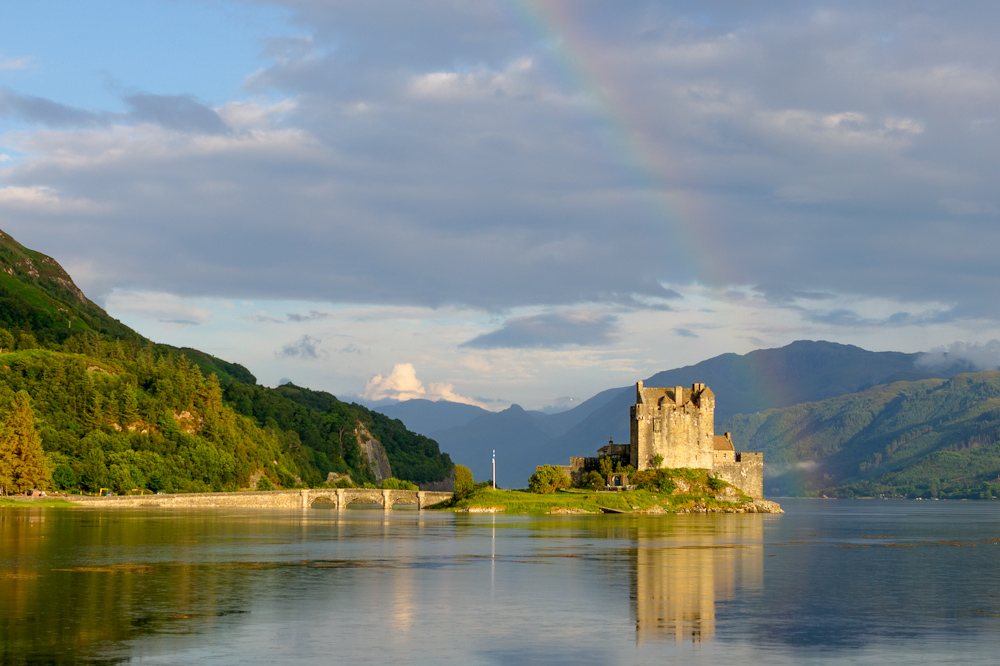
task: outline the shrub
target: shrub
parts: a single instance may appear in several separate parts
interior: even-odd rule
[[[419,487],[415,484],[411,482],[390,477],[384,480],[379,484],[379,488],[383,489],[402,490],[419,490]]]
[[[720,479],[713,477],[709,476],[707,479],[706,484],[713,492],[717,492],[723,489],[727,484],[726,482]]]
[[[605,477],[604,479],[598,471],[592,470],[583,475],[581,486],[584,488],[592,490],[599,490],[604,488],[606,484]]]
[[[274,486],[270,480],[266,475],[262,475],[258,481],[256,485],[256,490],[261,491],[269,491],[274,490]]]
[[[544,465],[537,470],[529,479],[529,488],[532,492],[539,493],[547,493],[570,487],[570,480],[561,467],[550,465]]]
[[[636,472],[629,476],[630,480],[637,488],[655,492],[672,493],[676,488],[676,484],[671,476],[669,471],[665,469],[652,469]]]
[[[342,477],[334,482],[333,487],[338,488],[354,488],[355,484],[351,480],[349,477]]]
[[[656,454],[652,459],[652,464],[653,468],[660,468],[664,460],[663,456],[660,454]]]

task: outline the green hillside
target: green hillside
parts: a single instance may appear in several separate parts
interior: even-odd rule
[[[149,342],[89,301],[54,259],[25,248],[0,231],[0,482],[12,467],[5,457],[4,436],[17,393],[27,393],[56,487],[123,492],[138,489],[163,492],[233,490],[254,485],[262,475],[272,486],[321,485],[331,471],[349,475],[357,484],[376,481],[359,441],[359,433],[369,432],[383,444],[395,477],[419,483],[445,480],[454,465],[434,441],[406,430],[402,424],[356,404],[347,404],[326,393],[288,385],[273,389],[259,386],[248,369],[193,349],[179,349]],[[17,488],[8,479],[0,487]]]
[[[80,332],[96,332],[116,339],[138,339],[138,334],[108,315],[98,306],[89,300],[57,262],[50,257],[23,247],[7,234],[0,230],[0,327],[28,332],[38,341],[44,343],[59,343]]]
[[[958,375],[949,380],[934,379],[878,386],[863,392],[749,415],[736,415],[718,426],[717,431],[730,431],[742,450],[764,451],[766,464],[765,492],[772,495],[791,494],[851,496],[890,496],[964,498],[984,498],[1000,496],[1000,371]]]

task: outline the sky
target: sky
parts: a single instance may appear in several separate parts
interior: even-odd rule
[[[247,366],[266,386],[289,381],[343,397],[448,399],[496,409],[569,407],[600,391],[725,353],[776,347],[801,339],[837,341],[875,350],[960,352],[993,368],[998,360],[1000,211],[1000,5],[982,2],[476,0],[107,0],[84,2],[9,0],[0,23],[0,227],[26,246],[57,258],[88,296],[153,341],[197,348]]]

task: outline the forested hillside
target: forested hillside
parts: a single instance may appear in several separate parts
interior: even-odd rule
[[[1000,371],[958,375],[949,380],[935,379],[878,386],[860,393],[749,415],[738,415],[717,426],[717,431],[729,430],[742,450],[764,451],[766,467],[765,491],[769,494],[823,494],[839,496],[894,496],[960,498],[986,498],[1000,496]]]
[[[454,465],[434,441],[406,430],[401,423],[357,405],[344,403],[329,394],[287,385],[276,389],[261,387],[247,369],[193,349],[179,349],[149,342],[89,301],[53,259],[24,248],[0,231],[0,493],[20,491],[32,486],[87,490],[189,492],[248,488],[264,477],[263,487],[324,484],[330,471],[347,474],[358,484],[376,481],[359,444],[359,434],[367,430],[383,444],[395,477],[420,483],[447,479]],[[23,473],[24,463],[14,453],[14,430],[22,425],[26,408],[45,453],[44,479]]]

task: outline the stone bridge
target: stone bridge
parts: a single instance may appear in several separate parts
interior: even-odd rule
[[[82,506],[106,508],[129,508],[152,507],[175,508],[249,508],[308,509],[316,502],[331,503],[338,509],[343,509],[352,503],[377,504],[388,510],[394,505],[411,504],[421,509],[451,498],[453,494],[449,492],[418,491],[356,488],[333,488],[329,489],[309,489],[210,493],[112,496],[108,497],[74,497],[70,501]]]

